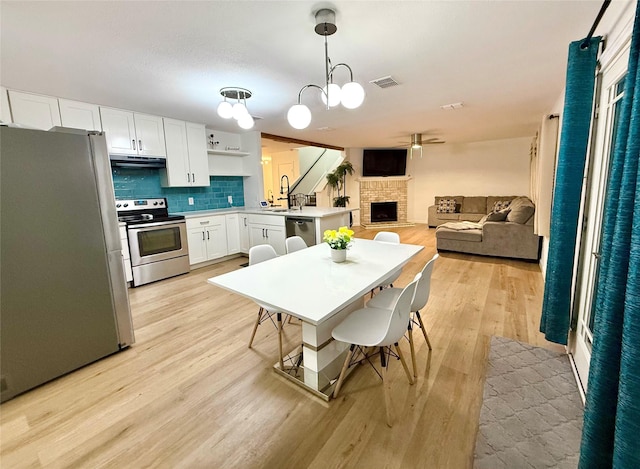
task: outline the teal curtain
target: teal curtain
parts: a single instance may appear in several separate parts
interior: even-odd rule
[[[549,247],[540,331],[544,333],[547,340],[567,345],[570,316],[573,264],[581,196],[582,185],[592,117],[595,79],[595,70],[600,37],[591,38],[587,48],[581,49],[582,40],[571,43],[569,47],[567,76],[562,128],[553,198]]]
[[[592,351],[579,468],[583,469],[620,468],[640,468],[640,177],[639,170],[640,148],[640,2],[637,7],[627,75],[608,184],[603,225],[600,274],[596,290],[596,303]]]

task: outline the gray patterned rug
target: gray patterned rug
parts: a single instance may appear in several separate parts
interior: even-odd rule
[[[474,469],[525,468],[577,468],[583,416],[583,405],[567,355],[522,343],[506,338],[493,336],[491,345],[475,452]]]

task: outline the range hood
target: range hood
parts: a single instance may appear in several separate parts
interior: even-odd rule
[[[110,155],[111,167],[141,168],[166,168],[166,158],[158,157],[151,157],[127,155]]]

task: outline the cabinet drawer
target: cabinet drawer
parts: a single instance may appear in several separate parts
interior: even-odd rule
[[[285,225],[285,217],[280,215],[266,215],[250,214],[248,217],[248,222],[251,224],[270,225],[284,227]]]
[[[187,229],[199,228],[203,228],[211,226],[219,225],[223,225],[225,219],[224,215],[217,215],[215,216],[209,216],[189,218],[186,219],[186,225]]]

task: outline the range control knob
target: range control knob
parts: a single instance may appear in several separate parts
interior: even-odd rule
[[[159,203],[160,205],[164,205],[164,201],[160,201]]]
[[[125,208],[128,207],[128,203],[125,203],[124,206]]]
[[[120,208],[121,206],[120,202],[119,204],[118,202],[116,205],[117,208]]]
[[[158,202],[156,201],[152,203],[154,204],[152,205],[157,206],[158,204]]]

